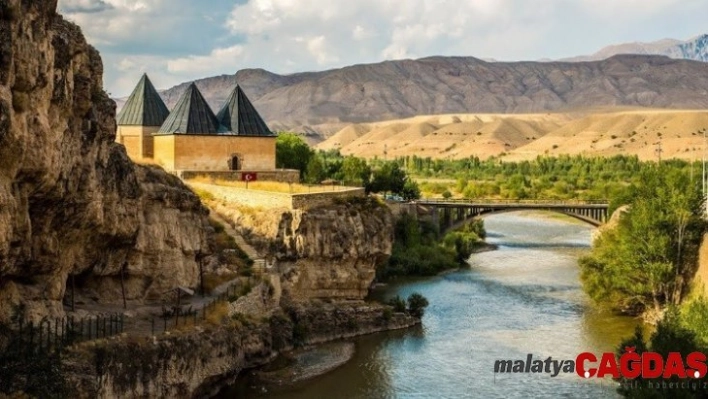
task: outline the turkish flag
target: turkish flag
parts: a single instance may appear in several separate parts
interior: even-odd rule
[[[257,173],[253,172],[243,172],[241,175],[241,180],[246,182],[255,181],[257,180]]]

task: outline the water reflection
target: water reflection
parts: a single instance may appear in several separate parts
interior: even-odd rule
[[[350,362],[330,373],[285,389],[253,385],[247,378],[221,397],[306,398],[481,398],[506,397],[541,398],[551,397],[596,398],[614,397],[615,386],[611,381],[581,380],[576,375],[498,374],[493,373],[494,361],[500,359],[524,359],[529,352],[540,358],[569,359],[584,351],[601,352],[615,349],[621,338],[632,334],[635,320],[613,316],[592,309],[580,288],[576,259],[589,249],[591,227],[581,224],[531,215],[507,213],[485,219],[489,241],[499,245],[499,250],[472,255],[469,269],[428,279],[404,281],[375,293],[381,298],[420,292],[431,301],[421,327],[367,336],[354,340],[357,352]]]

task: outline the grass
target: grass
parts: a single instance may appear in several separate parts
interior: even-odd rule
[[[289,194],[296,194],[320,192],[335,191],[341,191],[352,188],[343,186],[307,185],[296,183],[291,184],[283,182],[263,181],[248,182],[248,189]],[[214,184],[220,186],[239,188],[246,189],[246,182],[238,181],[231,181],[220,179],[216,179],[206,176],[198,176],[187,181],[194,183]]]
[[[229,303],[226,301],[218,301],[209,307],[206,318],[206,322],[210,324],[217,325],[221,325],[229,320]]]

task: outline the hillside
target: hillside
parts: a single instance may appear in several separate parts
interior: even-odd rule
[[[343,153],[369,158],[386,156],[391,157],[415,155],[436,158],[460,158],[472,156],[483,158],[497,156],[507,160],[531,159],[541,155],[580,154],[591,156],[603,156],[621,154],[636,154],[642,159],[656,159],[658,143],[661,143],[662,156],[689,159],[701,159],[703,152],[703,132],[708,130],[708,111],[633,109],[619,110],[607,109],[590,110],[562,113],[538,114],[464,114],[420,117],[369,124],[355,124],[348,126],[317,146],[320,150],[336,148]]]
[[[435,114],[464,113],[530,113],[602,106],[635,106],[659,108],[708,108],[708,63],[671,59],[666,57],[642,55],[622,55],[599,61],[583,63],[559,62],[487,62],[471,57],[432,57],[415,60],[388,61],[375,64],[357,65],[328,71],[304,73],[283,76],[263,70],[243,70],[233,75],[226,75],[198,80],[197,84],[213,108],[217,109],[235,82],[239,82],[272,129],[320,133],[325,138],[348,124]],[[162,93],[168,105],[173,105],[184,88],[184,83]]]

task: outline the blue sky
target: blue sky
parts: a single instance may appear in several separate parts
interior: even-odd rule
[[[234,73],[242,68],[261,68],[280,73],[321,70],[354,64],[377,62],[390,59],[417,58],[434,55],[456,55],[508,61],[553,59],[593,53],[606,45],[637,41],[653,41],[665,38],[687,39],[708,32],[705,22],[708,0],[316,0],[59,0],[59,10],[65,17],[81,26],[87,38],[102,54],[105,70],[104,85],[114,98],[129,94],[142,73],[147,72],[158,88],[167,88],[182,82],[209,76]]]

